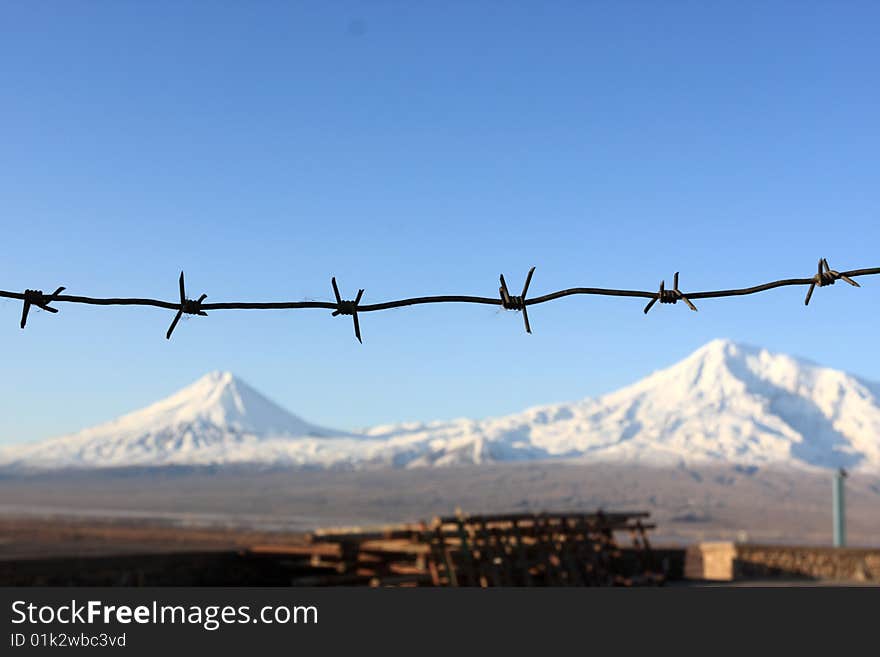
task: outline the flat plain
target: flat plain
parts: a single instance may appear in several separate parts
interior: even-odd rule
[[[24,477],[5,475],[0,480],[0,557],[81,554],[106,554],[195,549],[225,549],[269,542],[300,542],[305,531],[326,526],[372,526],[388,523],[424,520],[459,509],[468,512],[595,510],[644,510],[652,513],[654,543],[670,545],[705,540],[720,540],[827,545],[831,542],[831,473],[796,470],[760,470],[731,467],[662,469],[604,464],[574,465],[568,463],[534,462],[530,463],[402,470],[328,471],[228,469],[218,470],[185,468],[68,472]],[[847,526],[850,545],[880,545],[880,477],[854,474],[847,479]]]

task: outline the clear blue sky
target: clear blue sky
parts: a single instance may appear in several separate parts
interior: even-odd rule
[[[782,277],[811,275],[821,255],[838,269],[880,266],[880,5],[874,2],[432,2],[9,2],[0,4],[0,289],[67,286],[70,294],[175,297],[178,272],[184,268],[191,291],[218,300],[330,299],[330,276],[336,274],[346,297],[363,286],[367,303],[418,294],[495,294],[500,272],[518,289],[529,266],[537,265],[532,294],[578,285],[652,289],[681,269],[683,290],[737,287]],[[788,288],[747,298],[699,302],[700,312],[660,305],[645,317],[642,300],[575,297],[531,309],[534,335],[525,336],[520,315],[482,306],[425,306],[362,316],[363,347],[353,339],[350,318],[331,318],[329,311],[223,312],[182,322],[170,343],[163,339],[172,311],[63,305],[58,315],[34,312],[25,331],[18,328],[21,303],[0,300],[0,444],[48,437],[107,420],[171,393],[212,369],[231,370],[293,411],[313,421],[345,428],[402,420],[494,415],[608,392],[683,357],[714,337],[727,337],[784,351],[880,380],[880,277],[865,277],[860,291],[841,284],[817,291],[810,308],[803,307],[804,289]]]

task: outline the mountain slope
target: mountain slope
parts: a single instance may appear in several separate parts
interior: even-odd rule
[[[469,450],[472,461],[555,457],[665,465],[706,462],[760,465],[774,463],[805,466],[880,469],[880,387],[835,370],[756,348],[717,339],[701,348],[686,359],[625,388],[593,400],[538,407],[517,415],[477,422],[464,421],[373,429],[369,435],[385,438],[401,450],[406,443],[412,450],[419,448],[414,460],[420,464],[455,462]]]
[[[0,463],[25,468],[187,464],[257,463],[315,467],[413,467],[544,459],[574,459],[589,462],[621,462],[650,465],[728,464],[836,467],[880,472],[880,386],[813,363],[724,340],[714,340],[680,362],[627,387],[595,399],[538,407],[502,418],[413,423],[376,427],[354,436],[315,427],[280,409],[229,374],[211,374],[169,399],[114,422],[61,439],[7,450],[0,457]]]
[[[246,446],[280,437],[346,435],[342,432],[312,425],[283,409],[228,372],[212,372],[171,396],[147,407],[114,420],[71,435],[5,451],[0,456],[0,463],[39,467],[84,467],[181,464],[194,460],[201,463],[212,462],[223,452],[242,450]],[[201,457],[211,451],[215,456],[205,461]]]

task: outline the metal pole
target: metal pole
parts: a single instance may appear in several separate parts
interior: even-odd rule
[[[833,541],[834,547],[846,547],[845,501],[845,488],[844,484],[847,473],[842,467],[834,473],[832,483],[833,505]]]

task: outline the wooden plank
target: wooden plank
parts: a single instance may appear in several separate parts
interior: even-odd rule
[[[498,514],[480,514],[456,516],[441,516],[439,520],[441,524],[454,524],[461,520],[466,523],[475,522],[507,522],[529,520],[539,516],[546,518],[557,518],[561,516],[569,517],[576,515],[582,515],[593,518],[603,518],[609,522],[618,522],[622,520],[650,517],[650,512],[639,511],[611,512],[602,512],[584,513],[580,511],[571,512],[542,512],[538,514],[525,512]]]
[[[327,543],[328,544],[308,545],[256,545],[248,548],[243,552],[247,554],[265,556],[302,556],[306,557],[314,555],[329,557],[337,557],[341,555],[341,551],[338,545]]]

